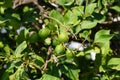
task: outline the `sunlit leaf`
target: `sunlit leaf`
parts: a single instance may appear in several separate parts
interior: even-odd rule
[[[69,6],[75,1],[73,0],[56,0],[58,4],[59,4],[63,6]]]
[[[108,64],[108,68],[109,67],[112,69],[120,70],[120,58],[111,58],[108,62],[107,66]]]
[[[63,20],[63,16],[57,11],[53,10],[50,12],[50,16],[60,21],[61,23]]]
[[[82,37],[89,41],[90,41],[90,35],[91,31],[88,31],[86,30],[81,33],[79,33],[79,37],[82,38]]]
[[[95,44],[96,42],[100,42],[104,43],[110,40],[110,39],[114,36],[110,34],[110,30],[102,30],[98,31],[95,35],[95,39],[94,40]]]
[[[74,7],[72,11],[73,11],[74,14],[78,16],[83,17],[84,13],[84,6],[76,6],[78,7]]]
[[[93,12],[96,6],[96,3],[92,3],[88,5],[87,5],[85,9],[85,17],[86,17],[90,16]]]
[[[77,15],[73,13],[73,12],[69,10],[65,15],[64,18],[64,24],[67,24],[65,25],[70,24],[68,25],[72,24],[76,24],[78,21],[79,23]],[[71,17],[70,18],[70,16],[71,16]]]
[[[45,74],[39,79],[42,80],[60,80],[60,78],[53,76],[49,74]]]
[[[97,24],[97,22],[95,21],[91,21],[85,20],[81,22],[80,25],[79,24],[76,28],[76,34],[82,30],[85,29],[90,29],[96,26]]]
[[[68,65],[70,64],[61,66],[61,70],[64,74],[65,73],[66,76],[73,80],[79,80],[79,74],[80,70],[75,67],[74,65]]]
[[[27,45],[26,41],[23,41],[16,49],[14,53],[16,56],[20,56],[21,52],[27,47]]]
[[[14,74],[13,74],[9,76],[9,80],[20,80],[24,78],[23,76],[24,70],[24,69],[23,65],[20,65]]]
[[[114,11],[120,12],[120,6],[112,6],[111,9],[116,10]]]

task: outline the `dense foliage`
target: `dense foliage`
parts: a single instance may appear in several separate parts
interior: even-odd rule
[[[120,1],[118,0],[37,0],[13,0],[15,1],[9,0],[0,0],[0,58],[0,80],[58,80],[119,80],[120,78],[120,32],[119,33],[120,27]]]

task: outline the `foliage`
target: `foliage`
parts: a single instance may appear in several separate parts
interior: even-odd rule
[[[118,42],[117,44],[119,45],[120,37],[120,27],[119,20],[115,22],[114,18],[120,15],[120,0],[38,0],[39,5],[44,10],[42,15],[40,8],[35,5],[33,0],[31,3],[21,4],[14,9],[12,7],[15,2],[11,0],[0,0],[0,32],[1,30],[0,37],[0,80],[58,80],[120,80],[120,57],[119,52],[120,50],[118,45],[117,49],[113,48],[116,47],[113,43]],[[82,50],[78,49],[72,49],[68,46],[71,41],[75,41],[82,44],[84,45],[79,47],[85,47]],[[21,0],[14,0],[19,1],[18,5]],[[22,0],[27,2],[29,0]]]

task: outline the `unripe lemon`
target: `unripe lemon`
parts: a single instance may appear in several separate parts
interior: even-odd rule
[[[55,49],[55,55],[57,55],[62,54],[65,50],[63,45],[61,44],[60,44],[56,46]]]
[[[58,40],[61,42],[67,42],[69,39],[68,34],[65,32],[61,32],[58,36]]]
[[[49,33],[50,35],[50,30],[47,28],[44,28],[40,29],[38,33],[41,38],[45,38],[48,37]]]

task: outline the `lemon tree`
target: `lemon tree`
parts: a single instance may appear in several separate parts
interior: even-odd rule
[[[119,80],[120,78],[120,20],[120,0],[0,0],[0,80]]]

